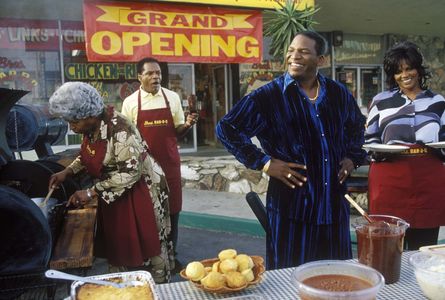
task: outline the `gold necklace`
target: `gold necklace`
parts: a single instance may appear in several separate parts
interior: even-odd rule
[[[320,87],[319,82],[317,78],[317,86],[316,93],[315,97],[311,98],[309,97],[308,96],[309,100],[314,101],[318,98],[319,90],[319,85]]]

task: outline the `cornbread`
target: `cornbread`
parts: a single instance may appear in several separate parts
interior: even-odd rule
[[[240,254],[236,256],[235,260],[237,261],[238,265],[238,271],[242,272],[243,271],[249,269],[251,269],[255,266],[251,257],[245,254]]]
[[[219,269],[220,267],[221,272],[225,274],[230,272],[237,271],[238,265],[237,261],[235,259],[229,258],[231,259],[226,259],[220,262]]]
[[[202,279],[206,274],[204,265],[200,262],[196,261],[189,263],[186,268],[186,276],[192,280],[194,281],[198,281]]]
[[[226,281],[225,277],[220,273],[212,271],[209,274],[201,280],[201,284],[208,288],[212,288],[215,289],[223,287],[225,285]]]
[[[237,255],[237,251],[234,249],[226,249],[219,252],[218,257],[220,260],[221,261],[226,260],[224,259],[235,258]]]
[[[153,295],[150,287],[146,284],[139,286],[132,286],[121,288],[117,288],[110,286],[104,286],[92,284],[83,284],[79,289],[77,295],[76,300],[137,300],[144,299],[151,300],[153,299]]]
[[[230,272],[226,274],[226,277],[227,285],[232,288],[238,288],[246,285],[247,281],[246,279],[240,272],[234,271],[235,272]]]

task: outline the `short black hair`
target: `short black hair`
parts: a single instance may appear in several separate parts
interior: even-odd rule
[[[296,34],[295,37],[299,35],[302,35],[315,41],[315,49],[318,56],[324,55],[327,53],[328,45],[327,41],[326,40],[323,36],[318,33],[314,31],[301,31]]]
[[[422,89],[428,89],[427,81],[431,76],[427,69],[427,67],[423,65],[423,57],[420,51],[418,46],[414,43],[409,41],[403,41],[390,48],[385,54],[383,63],[384,67],[384,70],[387,76],[386,81],[390,89],[394,88],[398,86],[394,78],[394,75],[400,72],[400,65],[403,60],[412,68],[416,69],[419,74],[419,84]]]
[[[142,74],[144,66],[147,63],[158,63],[156,64],[160,65],[160,62],[156,59],[151,57],[147,57],[142,59],[137,63],[137,72],[138,74]]]

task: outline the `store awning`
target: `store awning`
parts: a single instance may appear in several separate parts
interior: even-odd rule
[[[284,4],[286,0],[270,1],[272,0],[220,0],[216,1],[212,0],[180,0],[182,1],[174,0],[157,0],[157,2],[174,2],[187,3],[200,4],[219,5],[237,7],[245,7],[254,8],[267,9],[280,8],[280,5],[278,3]],[[315,0],[294,0],[296,3],[296,8],[301,11],[307,7],[314,7],[315,3],[314,4]]]

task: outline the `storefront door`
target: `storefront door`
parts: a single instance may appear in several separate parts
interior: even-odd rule
[[[177,93],[180,97],[182,101],[182,106],[185,114],[187,115],[190,110],[190,105],[189,100],[191,95],[195,95],[195,87],[194,64],[168,64],[168,82],[169,88]],[[182,153],[197,152],[197,136],[196,125],[186,135],[178,140],[179,146],[179,152]]]
[[[212,91],[212,100],[213,122],[213,128],[215,128],[217,123],[228,111],[228,103],[227,99],[228,91],[228,65],[224,64],[225,65],[216,65],[212,67],[213,82]],[[218,141],[215,134],[213,132],[213,143],[216,145]]]
[[[383,75],[381,66],[368,66],[364,67],[360,66],[345,66],[336,68],[336,79],[344,84],[356,99],[359,106],[364,114],[367,114],[368,106],[374,96],[383,90]]]

